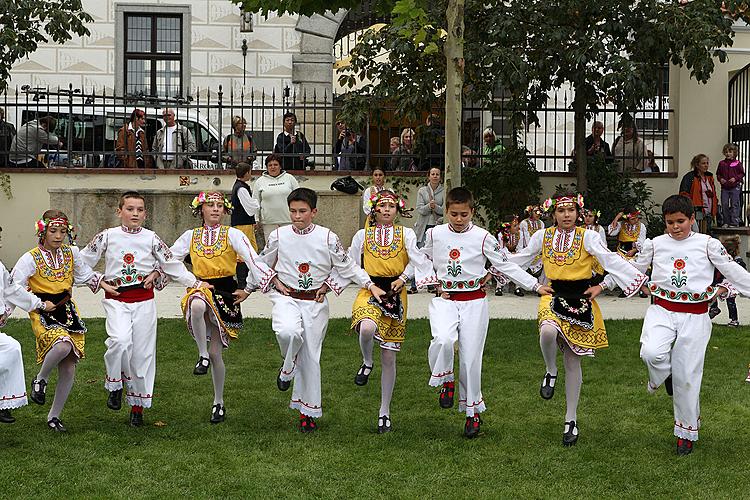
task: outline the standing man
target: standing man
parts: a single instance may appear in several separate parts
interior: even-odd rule
[[[182,125],[176,122],[175,117],[174,110],[170,108],[165,108],[162,115],[165,123],[165,126],[158,130],[154,141],[153,150],[156,157],[156,166],[160,169],[175,169],[184,168],[188,169],[192,168],[189,155],[196,152],[196,144],[193,136],[189,129]]]
[[[0,107],[0,167],[5,167],[9,165],[9,161],[8,154],[11,149],[12,142],[16,135],[16,130],[14,125],[5,120],[5,110]]]
[[[49,145],[61,147],[62,143],[58,137],[50,131],[54,130],[56,125],[56,119],[50,116],[46,116],[36,120],[32,120],[21,126],[17,134],[13,139],[11,144],[9,157],[10,161],[10,166],[14,166],[20,168],[45,168],[44,164],[37,160],[37,156],[45,145]]]
[[[295,130],[297,122],[297,118],[295,114],[291,112],[286,112],[283,117],[283,131],[277,137],[274,152],[282,157],[282,164],[281,166],[283,170],[304,170],[305,166],[305,157],[310,154],[311,149],[304,135],[300,132]]]

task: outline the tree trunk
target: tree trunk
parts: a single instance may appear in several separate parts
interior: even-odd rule
[[[577,174],[576,179],[576,186],[579,193],[584,194],[587,190],[587,158],[585,146],[586,128],[586,119],[585,115],[586,109],[586,102],[582,99],[577,98],[573,101],[574,117],[574,135],[576,170]]]
[[[464,80],[464,8],[465,0],[449,0],[446,12],[447,24],[447,35],[444,49],[446,61],[445,148],[445,189],[447,193],[452,187],[461,186],[461,138],[462,116],[462,92]]]

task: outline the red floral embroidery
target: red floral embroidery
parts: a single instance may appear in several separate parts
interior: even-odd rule
[[[677,259],[674,263],[674,268],[678,270],[680,270],[684,269],[685,265],[685,264],[684,260],[681,259]]]
[[[134,255],[130,253],[128,253],[124,255],[123,260],[126,264],[132,264],[134,261]]]
[[[460,251],[457,249],[452,249],[449,253],[449,258],[452,260],[457,260],[460,256]]]
[[[303,263],[298,266],[298,271],[303,274],[306,274],[309,270],[309,264],[307,263]]]

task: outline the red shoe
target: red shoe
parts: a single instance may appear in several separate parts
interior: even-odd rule
[[[300,415],[300,431],[304,433],[309,433],[314,432],[317,428],[314,418],[301,414]]]
[[[677,440],[677,455],[684,456],[690,454],[693,450],[693,442],[687,439],[679,438]]]
[[[445,409],[453,407],[454,403],[455,381],[445,382],[442,387],[439,396],[439,403],[440,407]]]
[[[470,439],[475,438],[479,434],[480,430],[481,420],[478,413],[471,417],[466,417],[466,421],[465,425],[464,434],[465,437]]]

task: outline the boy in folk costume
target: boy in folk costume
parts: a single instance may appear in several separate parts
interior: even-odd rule
[[[160,271],[184,286],[197,288],[202,285],[185,267],[182,262],[174,260],[168,246],[152,231],[141,227],[146,218],[145,200],[138,192],[128,191],[120,197],[117,213],[122,225],[102,231],[80,252],[81,257],[90,267],[94,267],[103,256],[105,263],[104,280],[117,289],[118,294],[106,294],[101,303],[106,313],[107,349],[104,356],[106,371],[104,387],[109,393],[107,405],[111,410],[120,410],[124,383],[127,386],[126,400],[131,407],[130,424],[135,427],[143,426],[143,408],[151,408],[156,364],[156,335],[157,321],[154,288],[162,289],[165,281],[159,279]]]
[[[509,258],[520,266],[526,266],[535,258],[541,254],[545,274],[551,282],[552,295],[544,295],[540,301],[538,314],[540,337],[539,341],[546,367],[546,372],[541,383],[540,394],[543,399],[551,399],[554,393],[557,370],[556,354],[558,349],[563,352],[565,372],[566,411],[563,436],[563,446],[573,446],[578,440],[577,409],[582,381],[581,360],[583,356],[594,356],[595,349],[608,347],[606,331],[600,310],[594,298],[604,289],[603,285],[591,285],[593,263],[598,261],[611,278],[629,295],[636,294],[647,277],[615,253],[609,251],[597,232],[575,226],[584,204],[582,196],[569,193],[560,193],[544,202],[545,209],[552,211],[556,226],[537,233],[531,238],[528,246]]]
[[[272,315],[272,326],[277,338],[283,360],[277,379],[277,387],[282,391],[288,390],[293,379],[295,383],[289,407],[300,411],[300,430],[305,433],[314,431],[318,428],[314,419],[322,416],[320,354],[327,329],[329,310],[325,294],[329,287],[338,295],[343,290],[328,278],[334,268],[344,280],[353,280],[379,300],[385,292],[376,286],[367,274],[348,256],[335,233],[313,223],[317,210],[317,194],[308,188],[296,188],[287,197],[292,224],[278,228],[271,233],[261,257],[264,262],[278,273],[277,290],[268,294],[273,304]]]
[[[542,212],[541,208],[537,205],[529,205],[524,210],[528,217],[519,223],[520,239],[516,250],[521,250],[527,246],[531,238],[536,232],[545,228],[544,222],[541,220]],[[543,284],[546,280],[543,273],[543,267],[541,257],[533,261],[529,268],[531,274],[538,277],[539,283]]]
[[[478,415],[486,409],[481,389],[482,358],[489,320],[488,302],[482,286],[488,260],[492,265],[491,272],[495,275],[502,273],[528,290],[545,292],[546,287],[540,287],[535,278],[508,260],[506,254],[496,239],[485,230],[473,225],[471,221],[474,214],[474,198],[469,190],[458,186],[447,194],[445,212],[450,222],[428,230],[422,251],[432,260],[435,275],[425,280],[420,280],[419,285],[438,284],[441,293],[430,302],[429,313],[432,338],[428,354],[431,376],[428,384],[434,387],[442,386],[438,402],[443,409],[453,407],[455,387],[454,366],[454,344],[458,341],[459,367],[459,411],[466,413],[464,434],[468,439],[479,435],[481,421]]]
[[[211,367],[214,392],[214,400],[212,408],[210,422],[216,424],[224,421],[226,414],[223,395],[226,372],[222,349],[228,347],[230,338],[236,339],[243,325],[240,303],[246,299],[255,288],[268,289],[276,273],[259,260],[248,238],[237,229],[221,224],[222,217],[231,211],[232,205],[220,192],[201,192],[192,200],[191,207],[194,215],[202,217],[202,226],[181,234],[170,250],[175,260],[182,261],[190,254],[193,272],[197,278],[209,284],[211,288],[189,288],[181,303],[189,331],[195,340],[200,355],[192,373],[196,375],[205,375]],[[247,264],[249,272],[247,286],[243,289],[239,288],[234,278],[238,255]]]
[[[404,200],[391,191],[383,190],[373,195],[370,201],[371,209],[365,228],[355,234],[348,252],[350,259],[360,264],[375,284],[388,292],[381,303],[374,300],[368,291],[361,289],[353,304],[351,328],[358,332],[363,362],[354,378],[355,384],[362,386],[366,384],[373,367],[373,353],[374,341],[379,342],[381,358],[381,402],[377,427],[378,434],[391,431],[390,407],[396,376],[396,357],[405,338],[407,310],[407,292],[405,285],[415,273],[417,281],[432,277],[432,264],[418,248],[416,233],[411,229],[393,223],[397,213],[410,218]],[[335,270],[331,277],[340,289],[348,283],[338,283],[338,274]]]
[[[505,249],[507,253],[515,253],[520,243],[520,233],[518,216],[512,215],[508,221],[502,223],[497,235],[497,239],[501,247]],[[509,280],[501,276],[496,278],[496,286],[495,295],[500,296],[504,295],[502,289]],[[523,289],[513,283],[512,287],[514,294],[520,297],[524,296]]]
[[[31,401],[43,405],[46,400],[46,389],[52,369],[58,367],[58,378],[54,400],[47,419],[48,428],[57,432],[66,432],[65,427],[59,417],[73,385],[76,364],[84,355],[84,350],[86,327],[72,298],[72,284],[87,284],[94,292],[100,288],[111,294],[117,294],[116,290],[102,280],[102,276],[91,269],[80,256],[78,248],[72,245],[72,228],[65,213],[57,210],[47,210],[36,224],[39,245],[22,256],[13,268],[12,278],[18,285],[29,288],[31,292],[41,299],[56,304],[53,312],[29,312],[32,330],[36,338],[37,362],[41,364],[41,369],[32,382]]]
[[[710,302],[716,297],[724,298],[735,295],[737,291],[746,296],[750,295],[750,274],[733,260],[719,241],[707,235],[691,232],[694,221],[694,206],[689,198],[679,195],[667,197],[662,206],[667,233],[646,242],[633,265],[643,270],[652,265],[651,279],[647,288],[653,298],[644,318],[642,331],[640,356],[648,368],[649,379],[646,390],[653,394],[663,383],[668,394],[673,395],[674,421],[674,434],[677,438],[677,454],[686,455],[692,452],[700,425],[700,407],[699,400],[705,353],[711,335],[712,325],[708,312]],[[712,285],[716,268],[726,279],[717,285]]]
[[[0,332],[0,423],[14,423],[15,419],[10,411],[28,404],[25,383],[21,347],[18,341],[4,333]],[[13,281],[4,265],[0,261],[0,326],[4,326],[12,307],[19,307],[27,311],[39,310],[47,312],[51,312],[54,308],[54,303],[47,301],[43,301]]]

